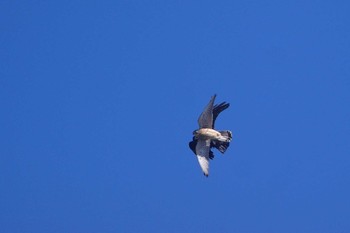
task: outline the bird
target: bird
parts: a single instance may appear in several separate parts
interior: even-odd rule
[[[216,119],[221,112],[226,109],[230,106],[230,104],[225,102],[223,102],[219,104],[213,106],[213,127],[214,129],[215,121]],[[214,148],[218,149],[221,153],[225,153],[230,143],[228,141],[228,143],[217,141],[211,141],[211,143],[210,148],[216,147]],[[196,156],[196,150],[195,150],[197,143],[198,140],[193,136],[192,141],[189,142],[189,146],[190,148]],[[210,149],[209,154],[209,158],[212,159],[214,158],[214,155],[211,149]]]
[[[189,142],[189,147],[194,153],[197,157],[200,166],[205,176],[208,177],[209,173],[209,160],[214,158],[214,154],[211,149],[214,148],[218,149],[223,155],[228,148],[232,139],[232,132],[229,130],[224,130],[218,131],[214,129],[216,119],[221,112],[226,109],[231,105],[225,102],[219,103],[221,104],[214,105],[216,94],[211,97],[211,98],[208,104],[203,111],[199,117],[198,120],[199,129],[193,131],[193,135],[192,141]]]

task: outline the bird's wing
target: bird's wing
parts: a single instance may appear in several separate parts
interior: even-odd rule
[[[218,104],[213,107],[213,122],[212,127],[214,130],[215,126],[215,121],[218,116],[223,110],[227,109],[230,105],[229,103],[223,102],[219,104]]]
[[[209,139],[207,140],[197,140],[196,150],[196,154],[200,165],[205,176],[208,176],[209,174],[209,157],[210,145],[210,141]]]
[[[192,150],[195,155],[196,153],[196,148],[197,142],[198,140],[194,138],[193,136],[192,141],[189,142],[189,146],[191,150]]]
[[[192,150],[195,155],[196,153],[196,148],[197,142],[198,140],[194,138],[193,136],[192,141],[189,142],[189,146],[191,150]],[[210,151],[209,149],[209,157],[211,160],[214,159],[214,154],[211,149]],[[215,145],[213,144],[212,143],[214,142],[211,142],[210,148],[211,148]]]
[[[217,95],[215,95],[211,97],[211,99],[206,107],[198,119],[199,128],[212,128],[213,122],[213,106],[216,96]]]

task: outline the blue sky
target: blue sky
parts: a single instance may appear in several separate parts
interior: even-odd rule
[[[1,232],[46,232],[153,232],[202,232],[350,232],[350,226],[350,107],[350,3],[346,1],[253,1],[1,1],[0,6],[0,102],[1,106],[0,157],[0,220]],[[187,145],[197,124],[197,118],[214,93],[218,94],[217,103],[227,101],[232,105],[218,117],[216,127],[233,131],[233,142],[223,157],[215,150],[216,158],[211,163],[210,178],[204,177],[196,159]]]

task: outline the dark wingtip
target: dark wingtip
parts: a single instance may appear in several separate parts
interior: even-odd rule
[[[192,153],[196,154],[195,148],[197,143],[197,141],[193,136],[192,141],[189,142],[189,148],[194,152]]]
[[[215,156],[214,155],[214,154],[210,149],[209,153],[209,157],[212,161],[213,160]]]
[[[203,173],[205,177],[208,177],[208,174]]]

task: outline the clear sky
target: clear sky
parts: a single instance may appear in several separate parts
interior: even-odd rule
[[[0,189],[0,231],[5,233],[98,232],[136,233],[225,232],[311,233],[350,232],[350,1],[259,1],[89,1],[6,1],[0,1]],[[218,102],[227,101],[232,105],[220,115],[216,123],[217,129],[232,129],[233,141],[224,156],[215,151],[208,179],[203,175],[195,156],[188,147],[200,113],[215,92]]]

